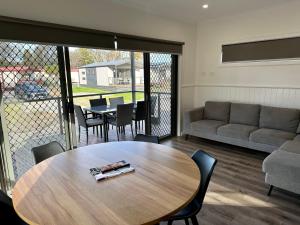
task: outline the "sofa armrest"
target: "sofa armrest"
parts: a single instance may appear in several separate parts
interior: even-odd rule
[[[198,121],[203,119],[204,113],[204,107],[201,107],[197,108],[184,112],[183,119],[183,131],[188,131],[186,130],[190,129],[190,124],[193,122]]]

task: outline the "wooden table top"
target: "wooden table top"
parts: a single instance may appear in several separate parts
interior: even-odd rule
[[[129,142],[115,142],[86,146],[54,156],[34,166],[18,180],[13,190],[13,204],[16,211],[23,220],[30,224],[73,225],[110,224],[154,224],[174,213],[182,208],[192,200],[198,189],[200,181],[200,173],[197,166],[189,156],[177,150],[167,146],[149,143],[127,141]],[[135,167],[135,172],[97,182],[89,172],[90,168],[100,166],[124,159]]]

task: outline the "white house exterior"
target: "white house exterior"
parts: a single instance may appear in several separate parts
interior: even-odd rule
[[[91,87],[106,86],[123,85],[127,85],[131,83],[131,64],[129,60],[114,60],[114,61],[95,63],[86,65],[79,68],[79,77],[80,85],[86,85]],[[144,76],[143,69],[141,63],[136,63],[135,76],[136,84],[144,84]]]
[[[79,69],[75,68],[71,68],[71,78],[72,84],[79,84],[79,79],[80,81],[79,74]]]

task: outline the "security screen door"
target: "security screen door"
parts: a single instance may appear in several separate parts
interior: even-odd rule
[[[63,59],[59,59],[59,55],[62,55],[62,48],[57,46],[8,42],[0,42],[0,80],[2,97],[1,106],[1,119],[6,156],[7,165],[10,169],[9,179],[13,182],[35,164],[31,150],[34,147],[48,143],[51,141],[56,141],[68,148],[68,139],[66,133],[67,125],[65,124],[66,108],[66,100],[62,97],[65,91],[63,79],[61,76],[61,63],[63,63]]]
[[[146,133],[160,137],[161,139],[170,136],[176,135],[177,113],[177,56],[172,54],[152,53],[144,53],[145,75],[145,96],[147,100],[148,110],[148,120],[146,124]]]

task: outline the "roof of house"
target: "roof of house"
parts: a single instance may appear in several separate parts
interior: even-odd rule
[[[128,60],[111,60],[113,61],[100,62],[89,64],[79,67],[82,68],[88,68],[101,67],[114,66],[118,66],[126,64],[130,64],[130,61]]]
[[[41,70],[34,67],[22,66],[3,66],[5,67],[0,67],[0,72],[41,72]]]

